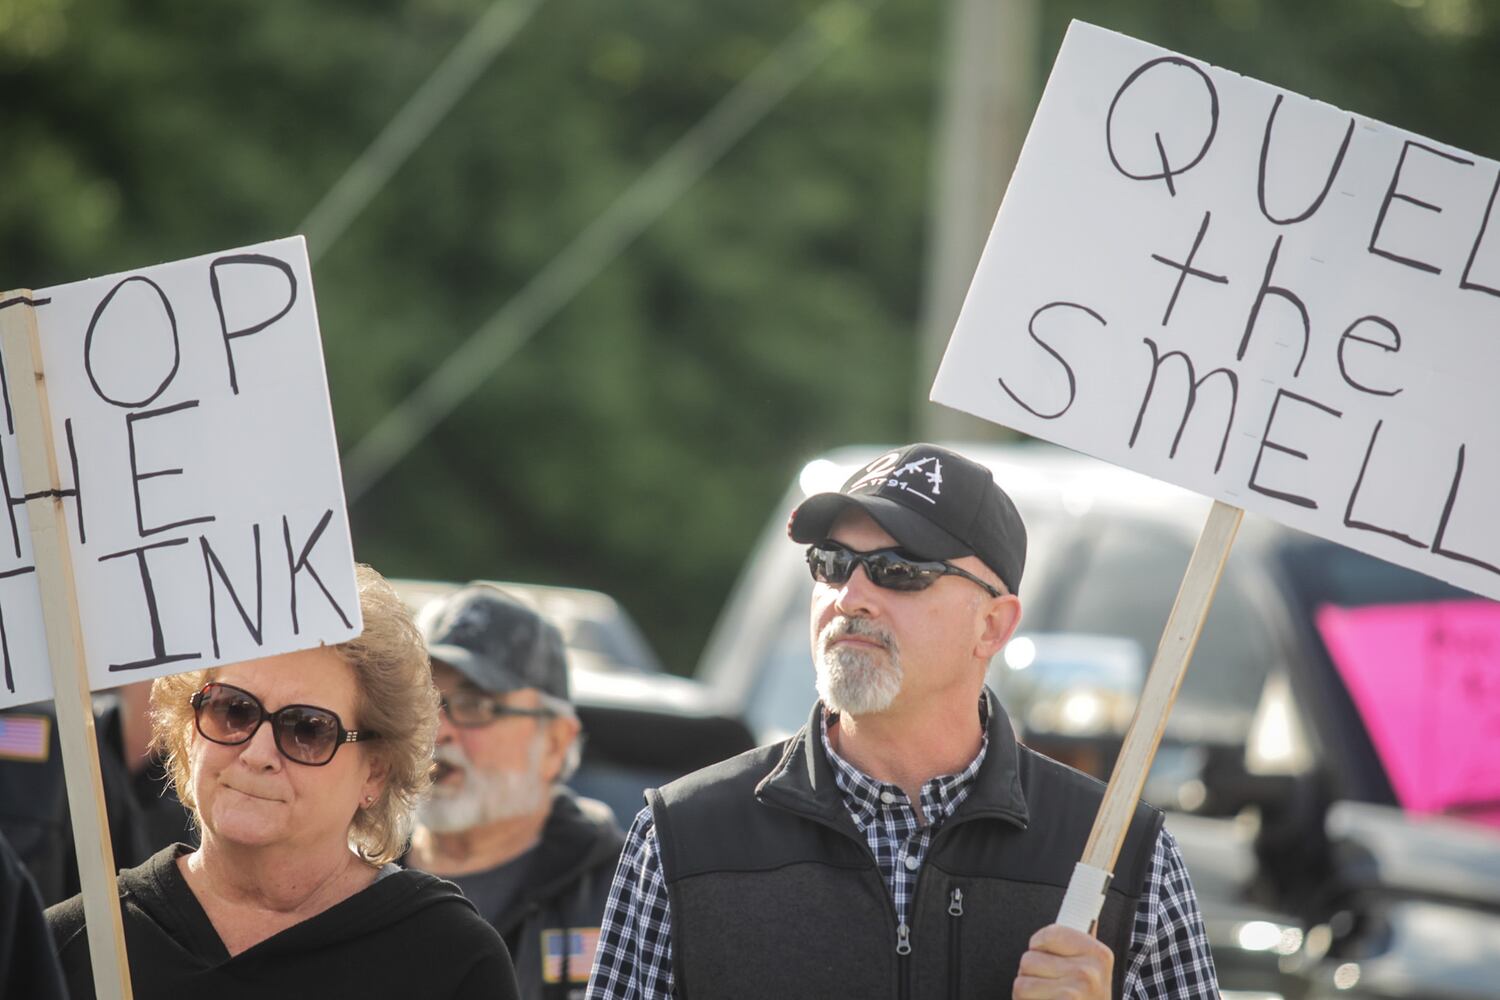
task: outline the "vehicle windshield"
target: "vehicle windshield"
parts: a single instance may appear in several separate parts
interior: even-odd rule
[[[1046,575],[1030,598],[1022,625],[1025,631],[1119,637],[1135,642],[1144,667],[1148,666],[1162,635],[1191,553],[1190,537],[1163,524],[1111,513],[1091,517],[1056,550],[1039,549],[1036,559],[1049,563]],[[1168,737],[1184,743],[1243,744],[1269,668],[1276,656],[1272,635],[1244,585],[1244,553],[1234,553],[1229,561],[1168,723]]]

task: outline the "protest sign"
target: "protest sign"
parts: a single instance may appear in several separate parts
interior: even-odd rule
[[[128,1000],[131,992],[89,690],[342,640],[362,629],[305,245],[297,238],[47,289],[0,294],[4,421],[0,429],[0,483],[7,519],[0,527],[0,706],[54,697],[96,993],[107,1000]]]
[[[1500,597],[1500,537],[1491,514],[1500,491],[1500,434],[1487,382],[1500,368],[1500,231],[1490,232],[1500,164],[1099,28],[1075,22],[1064,41],[932,391],[934,400],[1216,498],[1167,624],[1083,856],[1062,902],[1059,923],[1090,929],[1245,508],[1492,597]]]
[[[1074,23],[1062,47],[932,392],[933,400],[1179,485],[1492,597],[1500,597],[1500,428],[1492,385],[1500,366],[1500,220],[1493,217],[1500,174],[1497,163],[1090,25]]]
[[[361,630],[352,554],[305,244],[299,237],[31,292],[33,303],[89,685],[96,690],[181,671],[343,641]],[[52,690],[26,508],[27,490],[20,475],[18,429],[7,391],[0,434],[6,518],[0,521],[0,707],[51,697]]]
[[[1500,768],[1495,767],[1495,749],[1500,740],[1500,605],[1479,601],[1440,601],[1420,604],[1345,608],[1326,606],[1317,611],[1315,622],[1334,666],[1355,702],[1391,783],[1397,802],[1410,812],[1500,814]],[[1406,665],[1403,671],[1388,670],[1391,661]]]

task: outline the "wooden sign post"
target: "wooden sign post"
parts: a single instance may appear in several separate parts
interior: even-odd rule
[[[1074,21],[1063,43],[933,388],[933,400],[1216,499],[1193,557],[1066,904],[1065,923],[1091,926],[1243,509],[1493,598],[1500,598],[1500,426],[1494,419],[1492,376],[1500,367],[1500,164],[1113,32]]]
[[[103,1000],[128,1000],[132,997],[115,873],[114,855],[106,813],[98,747],[64,517],[57,459],[51,436],[46,384],[31,290],[23,289],[0,294],[0,347],[6,362],[6,386],[15,420],[37,580],[42,594],[42,607],[66,786],[85,911],[96,996]]]
[[[1137,705],[1082,858],[1065,895],[1057,923],[1090,933],[1101,909],[1110,878],[1151,765],[1207,615],[1244,512],[1238,508],[1215,501],[1194,550]]]

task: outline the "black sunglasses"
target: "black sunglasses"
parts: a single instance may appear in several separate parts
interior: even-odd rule
[[[498,719],[508,717],[527,717],[540,718],[551,717],[555,713],[545,708],[526,708],[507,705],[488,694],[461,688],[441,698],[441,708],[453,724],[462,728],[476,728],[486,726]]]
[[[290,760],[309,766],[322,766],[330,762],[341,745],[380,738],[376,732],[345,730],[337,713],[311,705],[288,705],[270,714],[255,695],[231,685],[210,682],[191,697],[198,732],[206,739],[222,745],[239,745],[250,741],[264,721],[271,721],[274,741],[279,751]]]
[[[944,575],[956,575],[975,583],[993,597],[1005,596],[1000,591],[973,574],[943,561],[914,559],[904,554],[896,547],[860,553],[853,551],[835,542],[825,541],[809,546],[806,557],[814,581],[838,585],[846,583],[851,577],[856,566],[862,566],[868,578],[878,587],[905,592],[925,590]]]

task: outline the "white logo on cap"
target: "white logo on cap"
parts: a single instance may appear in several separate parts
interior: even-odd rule
[[[880,488],[897,488],[936,505],[936,496],[941,495],[941,486],[943,481],[941,461],[937,456],[930,456],[896,467],[900,452],[890,452],[875,460],[864,470],[859,479],[849,485],[849,490],[872,484],[878,484]],[[919,486],[924,479],[929,492],[924,492]],[[931,471],[923,471],[930,463]],[[908,481],[908,477],[914,478],[916,483]]]
[[[446,632],[451,636],[471,635],[478,636],[483,634],[489,626],[490,618],[488,611],[476,602],[464,606],[459,613],[448,625]]]

